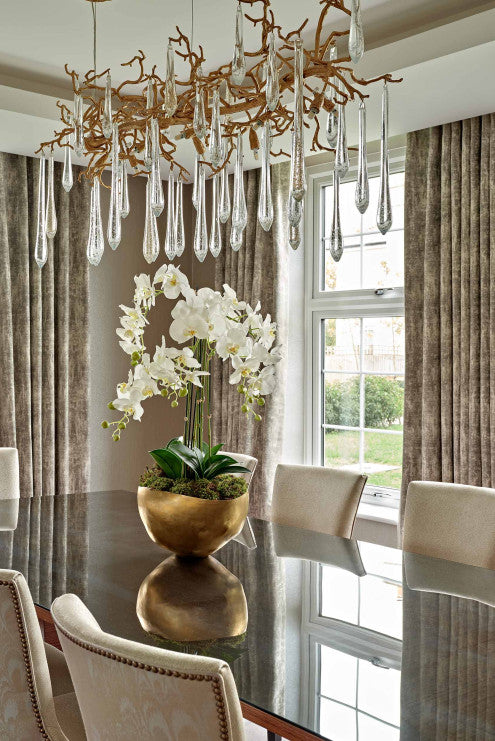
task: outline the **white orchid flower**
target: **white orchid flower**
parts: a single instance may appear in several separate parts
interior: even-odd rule
[[[138,388],[132,387],[127,395],[116,399],[113,402],[114,408],[125,413],[130,415],[135,420],[140,420],[144,411],[141,402],[143,399],[141,392]]]
[[[232,357],[232,365],[235,372],[231,375],[229,380],[230,384],[237,384],[251,377],[253,373],[259,369],[260,363],[256,359],[248,358],[244,360],[236,355]]]
[[[134,352],[139,352],[141,348],[140,349],[140,345],[125,339],[118,342],[120,346],[125,353],[132,356]],[[120,332],[117,330],[117,334]]]
[[[250,349],[247,335],[243,325],[236,324],[227,331],[223,336],[219,338],[216,344],[216,352],[223,361],[230,356],[242,355],[246,355]]]
[[[154,284],[161,282],[164,295],[170,299],[176,299],[180,294],[189,289],[189,283],[187,277],[176,267],[172,265],[163,265],[157,272],[154,279]]]
[[[208,338],[208,324],[198,311],[193,310],[189,306],[181,311],[179,316],[173,320],[169,329],[170,336],[178,343],[183,343],[189,341],[193,338],[204,339]]]
[[[134,296],[134,300],[136,304],[145,306],[149,308],[155,304],[156,292],[154,287],[151,283],[150,276],[143,273],[138,276],[135,276],[134,280],[136,285]]]
[[[209,373],[205,371],[190,370],[183,372],[183,380],[187,383],[191,383],[199,387],[203,387],[200,378],[203,376],[209,375]]]
[[[276,385],[275,372],[275,366],[269,366],[262,368],[258,375],[254,377],[249,381],[248,386],[249,390],[254,396],[267,395],[272,393]]]

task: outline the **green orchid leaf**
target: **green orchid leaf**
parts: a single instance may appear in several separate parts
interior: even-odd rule
[[[180,477],[182,472],[182,461],[177,455],[170,450],[166,449],[157,449],[150,452],[150,454],[167,477],[175,479]]]

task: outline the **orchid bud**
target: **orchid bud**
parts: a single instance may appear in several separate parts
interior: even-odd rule
[[[171,407],[174,408],[178,407],[178,402],[175,400],[171,402]]]
[[[109,425],[108,421],[104,420],[106,421],[102,421],[101,426],[104,429],[106,429],[110,426]]]
[[[187,392],[188,393],[186,388],[182,388],[181,390],[180,388],[179,395],[180,397],[184,397],[187,396]]]
[[[115,409],[113,402],[109,402],[107,405],[108,409],[112,410],[116,410]]]

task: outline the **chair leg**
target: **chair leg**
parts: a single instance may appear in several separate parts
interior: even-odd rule
[[[271,731],[267,730],[267,741],[282,741],[281,736],[278,735]]]

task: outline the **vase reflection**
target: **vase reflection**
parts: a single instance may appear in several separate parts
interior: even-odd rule
[[[211,655],[214,646],[223,647],[228,654],[229,646],[236,654],[244,639],[248,621],[247,602],[241,582],[224,566],[211,556],[201,559],[185,559],[172,555],[164,561],[145,578],[139,589],[136,609],[138,618],[143,629],[157,638],[163,644],[172,649],[202,653],[202,647]]]

